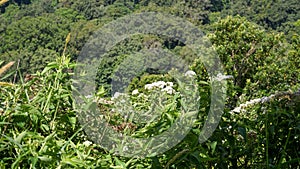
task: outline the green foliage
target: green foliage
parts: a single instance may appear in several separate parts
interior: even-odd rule
[[[1,45],[1,53],[4,53],[4,51],[16,50],[25,48],[31,51],[35,51],[39,47],[55,50],[58,52],[62,51],[61,47],[64,43],[64,38],[68,31],[70,26],[64,18],[51,15],[48,16],[40,17],[24,17],[18,21],[11,24],[7,27],[4,33],[3,39],[3,43]]]
[[[299,10],[300,12],[300,8],[297,0],[281,1],[268,1],[254,0],[244,1],[234,0],[228,2],[229,9],[223,11],[226,15],[230,14],[231,15],[236,15],[238,14],[245,17],[251,21],[258,23],[258,24],[263,26],[267,29],[269,28],[276,29],[278,28],[286,22],[293,22],[299,19],[300,15]]]
[[[209,22],[208,17],[209,10],[211,6],[212,6],[210,2],[205,0],[203,1],[198,1],[194,0],[196,1],[174,1],[170,2],[166,1],[160,2],[150,2],[146,4],[149,4],[145,6],[141,6],[137,11],[138,12],[142,12],[147,11],[164,13],[174,15],[174,16],[178,16],[186,19],[196,24],[201,24],[201,23],[205,24]],[[159,5],[162,4],[164,5]]]
[[[3,40],[0,46],[0,55],[2,59],[7,60],[13,60],[15,61],[20,60],[20,67],[23,74],[28,73],[35,73],[36,70],[41,70],[41,68],[45,67],[46,62],[53,61],[56,56],[63,52],[63,48],[60,47],[64,45],[64,38],[67,34],[70,26],[66,20],[61,17],[51,15],[48,17],[25,17],[9,25],[5,30],[3,36]]]
[[[37,1],[11,1],[1,7],[0,22],[0,66],[14,60],[14,65],[6,72],[0,75],[0,168],[178,168],[299,168],[300,107],[299,84],[300,75],[299,6],[296,0],[283,1],[233,0],[189,1],[135,0],[65,1],[56,1],[41,0]],[[110,21],[133,12],[142,12],[144,11],[155,11],[182,17],[205,29],[225,68],[225,74],[234,76],[234,80],[228,80],[226,108],[217,129],[205,143],[199,144],[198,139],[210,108],[211,90],[210,79],[201,59],[182,43],[164,37],[149,35],[137,35],[120,42],[103,57],[99,66],[96,83],[100,88],[96,95],[99,100],[110,101],[108,95],[111,91],[112,79],[120,77],[118,73],[125,71],[127,76],[135,75],[139,61],[135,52],[156,48],[167,49],[186,61],[197,75],[200,98],[200,107],[197,118],[192,129],[180,143],[163,154],[154,157],[142,159],[119,157],[93,143],[83,130],[83,125],[78,122],[77,110],[72,95],[72,71],[76,65],[72,61],[76,58],[89,37],[94,32]],[[176,91],[180,82],[176,81],[166,72],[157,72],[143,70],[133,79],[118,79],[128,86],[127,90],[131,92],[138,88],[139,94],[128,94],[129,100],[137,111],[145,112],[137,117],[148,117],[147,110],[154,107],[163,113],[145,122],[137,123],[133,117],[137,114],[131,113],[132,119],[127,119],[113,109],[114,105],[99,103],[98,105],[114,129],[137,138],[149,137],[160,134],[168,129],[180,115],[181,97],[179,93],[171,95],[164,92],[146,90],[144,85],[157,81],[173,82]],[[235,110],[238,106],[251,103],[255,98],[265,98],[255,104]],[[68,48],[64,52],[65,37],[71,31],[71,36]],[[153,61],[154,65],[168,63],[164,59]],[[276,96],[281,91],[289,91],[284,94]],[[272,100],[266,97],[276,95]],[[210,48],[203,51],[209,54]],[[122,64],[128,67],[118,67]]]
[[[100,66],[98,68],[98,72],[96,81],[98,86],[104,86],[106,90],[110,92],[111,88],[111,84],[113,77],[114,73],[119,65],[124,61],[130,62],[130,60],[126,60],[126,58],[130,56],[130,54],[134,54],[134,52],[147,48],[150,48],[152,44],[159,43],[162,41],[155,37],[151,36],[147,36],[143,37],[143,36],[138,35],[128,39],[127,39],[113,47],[110,51],[105,54],[101,60]],[[129,72],[127,76],[128,77],[130,77],[130,73],[133,74],[136,72]],[[127,79],[126,83],[129,83],[131,79]],[[132,65],[136,63],[137,62],[133,62]]]
[[[297,77],[292,75],[298,69],[290,67],[294,62],[290,60],[290,58],[287,53],[290,46],[285,40],[282,34],[272,33],[267,33],[260,27],[252,23],[241,17],[228,17],[212,25],[211,29],[214,33],[208,35],[225,67],[226,73],[234,76],[234,82],[228,84],[233,87],[229,89],[229,93],[231,105],[234,106],[239,96],[243,95],[247,101],[247,99],[255,97],[260,97],[268,93],[278,90],[286,90],[297,83]]]
[[[63,0],[65,1],[60,1],[57,5],[57,7],[61,8],[65,8],[72,9],[75,11],[79,12],[82,15],[87,19],[90,20],[104,16],[105,9],[104,6],[103,1],[94,1],[90,0],[84,1],[76,0],[71,2],[67,1]]]

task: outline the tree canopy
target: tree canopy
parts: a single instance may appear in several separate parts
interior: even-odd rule
[[[0,168],[147,168],[298,168],[300,159],[300,113],[300,6],[297,0],[117,0],[50,0],[0,0]],[[99,108],[100,112],[96,115],[87,113],[84,120],[76,102],[76,91],[81,85],[75,77],[77,68],[83,66],[75,62],[84,54],[88,57],[97,57],[98,44],[97,39],[92,39],[97,31],[107,29],[107,24],[130,14],[137,14],[145,12],[152,12],[181,17],[203,32],[203,43],[207,45],[201,48],[201,57],[186,44],[178,39],[156,34],[136,34],[117,43],[103,55],[96,70],[87,65],[85,70],[95,73],[95,93],[87,96],[82,100],[86,104],[85,109],[92,110]],[[162,154],[144,158],[121,157],[97,144],[97,139],[94,139],[95,133],[105,131],[98,126],[100,118],[108,121],[107,126],[115,132],[139,139],[155,137],[170,129],[185,111],[194,107],[187,104],[186,94],[199,94],[194,103],[201,105],[196,109],[196,115],[190,130],[180,142]],[[212,102],[223,102],[212,95],[215,91],[225,95],[224,110],[214,110],[222,112],[221,119],[213,133],[204,143],[198,141],[208,120],[213,124],[216,119],[209,116]],[[209,53],[215,51],[225,71],[220,77],[211,77],[212,69],[205,68],[205,64],[210,63]],[[184,78],[195,78],[192,84],[186,84],[186,79],[177,79],[173,77],[174,70],[168,67],[171,60],[177,66],[186,62],[188,70]],[[152,27],[172,32],[179,36],[189,31],[186,27],[165,27],[159,24]],[[152,51],[146,57],[156,56],[147,61],[148,67],[142,70],[141,58],[143,53],[139,51]],[[226,92],[220,87],[212,91],[216,78],[223,78],[227,85]],[[155,53],[156,49],[174,54],[167,58],[161,57]],[[94,44],[95,51],[82,52],[86,44]],[[133,25],[138,28],[140,23],[129,20],[124,30]],[[104,38],[110,38],[111,34],[102,34]],[[141,118],[145,120],[139,123],[134,120]],[[135,114],[134,110],[138,110],[142,114]],[[156,110],[161,114],[152,114]],[[79,75],[85,76],[84,70]],[[125,146],[121,151],[128,151]],[[135,141],[130,145],[138,145]],[[192,90],[195,85],[198,90]],[[125,93],[114,92],[121,90]],[[177,137],[170,140],[176,141]]]

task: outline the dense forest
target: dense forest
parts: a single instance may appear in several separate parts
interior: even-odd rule
[[[298,0],[84,0],[0,0],[0,168],[294,168],[300,168],[300,13],[300,5]],[[206,60],[191,50],[188,45],[174,38],[156,34],[136,34],[118,42],[103,55],[95,70],[88,66],[84,69],[94,73],[95,92],[90,96],[83,99],[88,110],[96,109],[100,110],[98,115],[81,112],[77,105],[76,93],[79,85],[77,79],[81,65],[77,62],[83,57],[95,57],[99,51],[95,37],[97,33],[103,39],[109,39],[110,34],[100,34],[110,28],[111,23],[117,24],[121,21],[127,22],[119,28],[135,30],[126,16],[139,16],[140,13],[149,13],[182,18],[183,23],[190,23],[205,35],[205,42],[209,47],[200,50],[206,55],[215,52],[223,68],[223,75],[226,79],[219,83],[215,82],[211,76],[217,69],[209,69],[207,65],[214,66],[210,59]],[[177,144],[168,148],[159,155],[149,149],[149,153],[129,156],[123,155],[126,150],[107,149],[94,133],[104,136],[99,119],[106,120],[113,133],[122,133],[135,139],[156,137],[175,127],[180,116],[185,116],[183,109],[192,109],[193,105],[197,110],[191,126]],[[167,68],[173,57],[164,58],[159,56],[166,53],[152,53],[145,62],[150,65],[159,65],[158,68],[150,66],[142,71],[139,51],[155,51],[156,48],[173,54],[186,63],[189,75],[183,78],[195,78],[192,85],[186,85],[186,79],[174,79],[171,69]],[[202,143],[200,136],[203,130],[210,118],[209,114],[214,107],[214,102],[224,102],[221,112],[216,128]],[[131,108],[145,113],[136,116],[145,120],[137,124],[134,113],[128,118],[122,112],[132,112]],[[190,30],[174,26],[175,34],[184,34]],[[215,93],[225,91],[224,98],[216,100]],[[154,118],[148,118],[152,108],[159,112]],[[196,93],[196,99],[184,98],[185,94],[191,94]],[[161,29],[164,25],[154,24],[153,29]],[[114,140],[116,135],[109,135],[104,138]],[[132,105],[123,104],[122,99],[128,100]],[[173,61],[179,68],[181,62]],[[226,90],[219,86],[226,83]],[[128,149],[134,149],[135,143],[128,143],[134,146]],[[193,38],[196,32],[190,31]],[[185,124],[191,121],[179,121]],[[115,92],[122,89],[124,93]],[[165,23],[172,25],[171,20]],[[165,142],[160,145],[166,148]]]

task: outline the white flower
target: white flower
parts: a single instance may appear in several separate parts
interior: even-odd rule
[[[136,95],[140,93],[139,92],[138,89],[136,89],[132,91],[132,95]]]
[[[168,86],[166,87],[160,91],[164,91],[169,94],[172,94],[176,91],[170,86]]]
[[[145,87],[145,89],[150,90],[154,89],[152,88],[158,88],[162,90],[160,91],[164,91],[168,93],[168,94],[172,94],[176,92],[175,91],[172,87],[173,86],[173,82],[166,82],[162,81],[158,81],[150,84],[146,84]]]
[[[123,149],[123,151],[128,151],[128,147],[126,146],[124,146]]]
[[[156,85],[154,86],[161,88],[161,89],[165,87],[166,86],[166,82],[162,81],[159,81],[152,84]]]
[[[115,94],[114,92],[114,96],[110,99],[113,101],[116,99],[117,99],[122,96],[127,96],[126,95],[125,93],[116,92]],[[125,97],[123,97],[123,98],[124,98]]]
[[[91,145],[93,143],[89,141],[85,141],[84,143],[83,141],[83,145],[87,147]]]
[[[185,76],[190,77],[192,77],[196,75],[196,73],[194,71],[190,70],[186,72],[185,75]]]
[[[142,93],[141,92],[138,96],[138,98],[145,97],[146,97],[146,95]]]
[[[158,81],[150,84],[146,84],[145,87],[145,89],[150,90],[151,90],[156,87],[161,88],[161,89],[165,87],[166,86],[166,82],[162,81]]]
[[[218,72],[217,77],[214,78],[215,80],[220,81],[229,79],[233,79],[234,77],[231,75],[222,75],[220,72],[219,74]]]
[[[113,94],[115,95],[112,97],[116,98],[120,97],[122,94],[122,93],[117,92]]]
[[[149,90],[153,89],[154,85],[153,87],[153,84],[146,84],[145,87],[145,89]]]
[[[173,87],[173,82],[166,82],[167,86]]]
[[[93,95],[89,95],[85,96],[87,99],[89,99],[93,97]]]
[[[241,107],[238,107],[234,108],[233,112],[240,113],[241,109]]]

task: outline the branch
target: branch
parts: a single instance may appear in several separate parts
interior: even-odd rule
[[[251,100],[246,102],[246,103],[241,104],[237,107],[236,107],[228,113],[232,114],[235,113],[239,113],[244,110],[244,109],[253,105],[261,103],[262,104],[270,102],[271,100],[285,96],[287,96],[300,95],[300,89],[299,87],[298,91],[294,92],[288,91],[279,92],[275,94],[273,94],[267,97],[258,98],[254,99]]]

